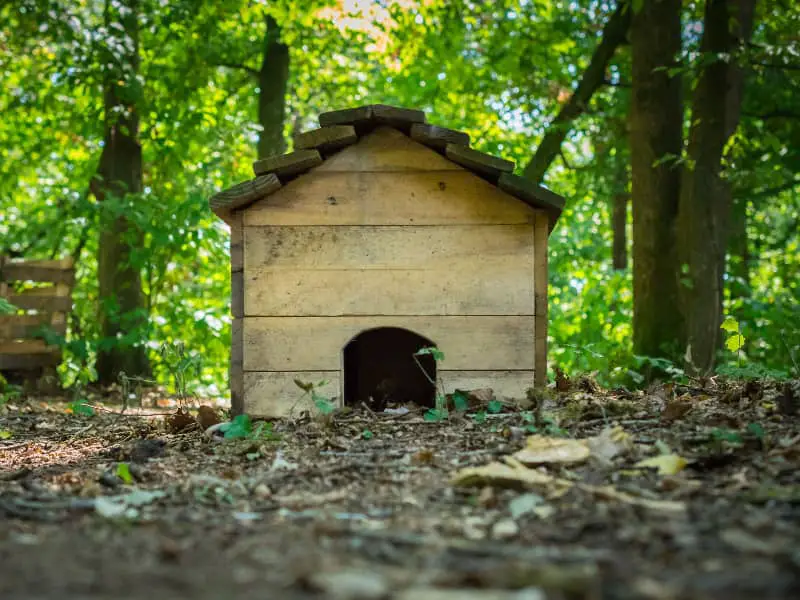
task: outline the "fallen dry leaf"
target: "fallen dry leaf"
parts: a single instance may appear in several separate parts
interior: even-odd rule
[[[515,459],[526,465],[536,465],[552,463],[567,464],[583,463],[590,455],[590,450],[585,440],[578,440],[548,437],[539,435],[534,435],[527,438],[526,447],[512,455]]]
[[[659,475],[675,475],[681,471],[689,463],[682,457],[675,454],[662,454],[657,456],[639,461],[633,466],[644,468],[656,468]]]

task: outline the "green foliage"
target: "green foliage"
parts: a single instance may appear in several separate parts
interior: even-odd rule
[[[67,408],[72,414],[80,416],[94,416],[95,412],[94,408],[88,404],[88,400],[82,398],[71,401],[67,404]]]
[[[118,464],[115,473],[124,483],[129,485],[133,482],[133,478],[131,474],[129,464],[124,462]]]
[[[538,415],[534,412],[530,411],[524,411],[522,416],[526,431],[533,434],[541,434],[556,437],[566,437],[570,434],[558,425],[558,421],[553,417],[546,415]]]
[[[273,426],[272,422],[260,421],[255,425],[249,415],[245,414],[241,414],[234,417],[230,423],[226,423],[221,429],[225,439],[267,440],[273,440],[277,438],[273,432]]]
[[[426,109],[432,122],[469,132],[475,148],[516,161],[520,173],[587,64],[614,3],[504,0],[480,3],[434,1],[343,4],[339,1],[211,2],[204,0],[140,4],[140,79],[126,77],[125,93],[137,101],[141,122],[144,189],[99,204],[88,189],[100,156],[103,133],[102,82],[116,72],[126,38],[106,27],[102,11],[86,0],[21,0],[0,6],[0,214],[0,252],[35,258],[76,255],[77,270],[73,314],[67,334],[60,341],[66,360],[59,370],[66,385],[91,382],[98,349],[122,345],[146,345],[157,383],[171,385],[178,396],[225,394],[230,343],[228,228],[207,209],[208,196],[252,176],[258,109],[256,71],[261,64],[267,12],[280,23],[291,57],[286,133],[312,128],[321,111],[375,101]],[[800,92],[800,77],[791,66],[796,59],[785,42],[800,29],[797,3],[773,3],[761,8],[748,58],[750,64],[739,131],[726,150],[726,173],[736,204],[745,206],[745,247],[729,255],[724,313],[733,316],[749,339],[734,338],[719,372],[735,368],[774,374],[795,370],[800,339],[800,196],[796,182],[800,166],[800,121],[789,116]],[[622,47],[607,70],[608,83],[593,97],[584,115],[573,123],[559,159],[549,170],[544,184],[567,197],[567,206],[549,241],[549,361],[570,372],[596,373],[602,385],[641,385],[650,369],[681,379],[680,367],[632,355],[632,285],[630,269],[615,271],[611,264],[611,198],[630,189],[625,125],[629,103],[630,55]],[[145,316],[125,339],[103,339],[99,311],[125,320],[114,305],[97,306],[98,230],[124,213],[138,241],[127,260],[142,272]],[[697,53],[697,36],[688,35],[682,60],[692,77],[703,57]],[[334,403],[307,389],[317,409],[330,414]],[[686,22],[697,22],[696,5],[685,4]],[[443,398],[437,398],[436,418],[447,418]],[[183,347],[183,357],[162,349]],[[640,11],[644,0],[634,0],[631,9]],[[0,298],[0,314],[11,310]],[[442,361],[440,352],[421,352]]]
[[[16,313],[18,309],[7,300],[7,299],[0,297],[0,315],[10,315]]]
[[[372,439],[375,435],[373,432],[365,428],[362,432],[361,437],[366,440],[368,440]]]
[[[332,414],[336,408],[336,403],[334,399],[320,393],[319,389],[327,385],[329,382],[324,380],[317,383],[303,382],[295,378],[294,383],[308,395],[310,396],[312,403],[320,414],[324,416]]]

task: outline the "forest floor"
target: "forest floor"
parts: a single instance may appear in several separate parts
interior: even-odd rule
[[[375,414],[367,409],[277,421],[257,439],[222,439],[189,419],[182,424],[158,415],[157,407],[119,415],[119,407],[90,396],[93,411],[51,399],[15,398],[0,408],[0,597],[7,600],[102,598],[135,599],[190,597],[197,600],[229,598],[461,600],[799,598],[800,587],[800,383],[703,382],[694,387],[659,386],[647,392],[603,391],[584,377],[516,407],[482,404],[482,394],[471,395],[469,410],[432,423],[417,409],[404,414]]]

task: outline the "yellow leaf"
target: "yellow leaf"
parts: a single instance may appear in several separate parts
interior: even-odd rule
[[[675,454],[664,454],[642,460],[635,464],[636,467],[648,468],[656,468],[659,475],[675,475],[681,471],[689,463],[682,457]]]
[[[0,430],[0,440],[5,440],[9,439],[13,437],[13,433],[11,431],[7,430]]]
[[[570,464],[584,462],[590,455],[590,450],[585,440],[578,440],[554,438],[538,435],[532,435],[527,440],[526,447],[514,454],[513,458],[526,465],[534,465],[552,463]]]

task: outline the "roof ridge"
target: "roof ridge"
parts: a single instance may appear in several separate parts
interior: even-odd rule
[[[320,128],[301,133],[294,137],[295,151],[256,160],[253,165],[256,178],[236,185],[213,196],[208,202],[213,212],[227,221],[234,210],[240,210],[276,191],[284,184],[323,163],[326,159],[358,141],[378,127],[389,126],[417,141],[532,207],[545,210],[549,216],[549,229],[552,230],[564,207],[564,198],[548,189],[512,173],[516,163],[470,148],[470,137],[467,133],[427,123],[425,113],[420,110],[381,104],[373,104],[321,113],[319,117]]]

